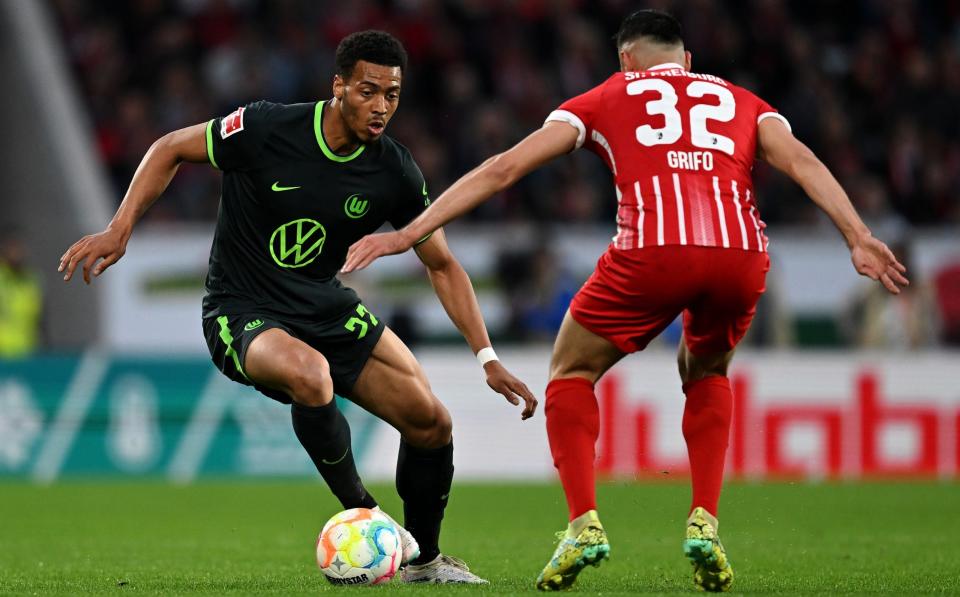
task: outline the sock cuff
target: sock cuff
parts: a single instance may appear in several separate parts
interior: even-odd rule
[[[428,459],[441,459],[448,458],[453,453],[453,440],[444,446],[437,448],[422,448],[413,446],[401,438],[401,448],[409,456]]]
[[[548,383],[546,390],[548,394],[561,391],[581,389],[585,388],[593,391],[594,387],[594,383],[583,377],[573,377],[567,378],[554,379]]]
[[[698,389],[714,386],[730,390],[730,384],[728,376],[715,375],[711,375],[689,383],[683,384],[682,389],[683,393],[689,396],[690,393]]]
[[[546,396],[544,411],[549,428],[552,419],[558,416],[566,418],[572,417],[591,427],[599,425],[599,407],[593,383],[584,378],[577,377],[554,380],[549,383],[546,390]]]
[[[291,404],[291,410],[295,415],[315,419],[328,418],[334,415],[338,410],[335,397],[327,404],[320,406],[310,406],[294,402]]]

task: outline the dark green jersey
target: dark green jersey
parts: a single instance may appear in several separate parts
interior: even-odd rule
[[[419,214],[429,205],[424,177],[407,149],[385,135],[345,156],[334,154],[323,139],[321,123],[325,102],[286,105],[258,101],[207,123],[206,139],[209,161],[223,171],[222,194],[207,276],[203,317],[249,312],[262,312],[301,319],[321,319],[338,315],[358,302],[355,292],[342,286],[335,277],[351,244],[388,222],[399,229]]]

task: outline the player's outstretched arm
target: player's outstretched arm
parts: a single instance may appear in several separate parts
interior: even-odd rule
[[[491,345],[489,337],[472,284],[466,272],[447,246],[442,230],[438,230],[427,240],[416,246],[418,256],[427,268],[429,277],[437,295],[450,318],[464,337],[474,354]],[[538,402],[524,383],[512,375],[497,359],[486,362],[483,366],[488,384],[495,392],[501,393],[511,404],[519,405],[521,399],[525,403],[520,417],[525,420],[534,415]]]
[[[462,177],[443,193],[428,209],[402,229],[398,231],[365,236],[351,246],[342,269],[344,273],[364,268],[381,256],[401,253],[411,248],[419,240],[440,227],[473,209],[497,193],[507,189],[528,173],[556,157],[568,153],[575,148],[578,135],[578,130],[566,123],[550,121],[508,151],[495,155]]]
[[[885,243],[873,237],[859,216],[839,183],[826,167],[807,146],[795,138],[788,128],[779,119],[769,118],[759,123],[758,130],[758,151],[760,156],[777,169],[785,173],[798,183],[811,198],[830,218],[842,234],[848,245],[854,267],[860,274],[881,282],[890,293],[899,294],[900,287],[910,284],[904,274],[907,270],[896,258]]]
[[[77,267],[82,264],[84,282],[90,284],[92,274],[98,276],[123,256],[134,225],[167,187],[175,174],[181,162],[204,162],[208,161],[205,137],[206,124],[199,124],[169,133],[154,142],[145,155],[134,175],[125,197],[113,218],[104,231],[84,237],[72,245],[60,259],[58,271],[65,272],[64,281],[70,281]]]

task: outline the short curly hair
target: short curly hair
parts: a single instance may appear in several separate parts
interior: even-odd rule
[[[387,32],[376,30],[367,30],[353,33],[344,38],[338,45],[335,56],[335,61],[337,72],[345,80],[350,78],[357,62],[362,60],[379,65],[400,67],[401,72],[406,71],[407,61],[407,54],[401,42],[395,37]]]

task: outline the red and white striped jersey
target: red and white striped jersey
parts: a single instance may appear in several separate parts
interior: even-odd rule
[[[564,102],[546,120],[567,122],[578,130],[577,148],[584,146],[601,156],[613,173],[618,201],[617,232],[612,245],[621,250],[666,245],[691,245],[765,251],[767,244],[763,223],[757,210],[751,175],[756,149],[758,123],[772,116],[790,124],[768,104],[748,91],[715,76],[690,72],[671,62],[640,72],[619,72],[588,92]]]

